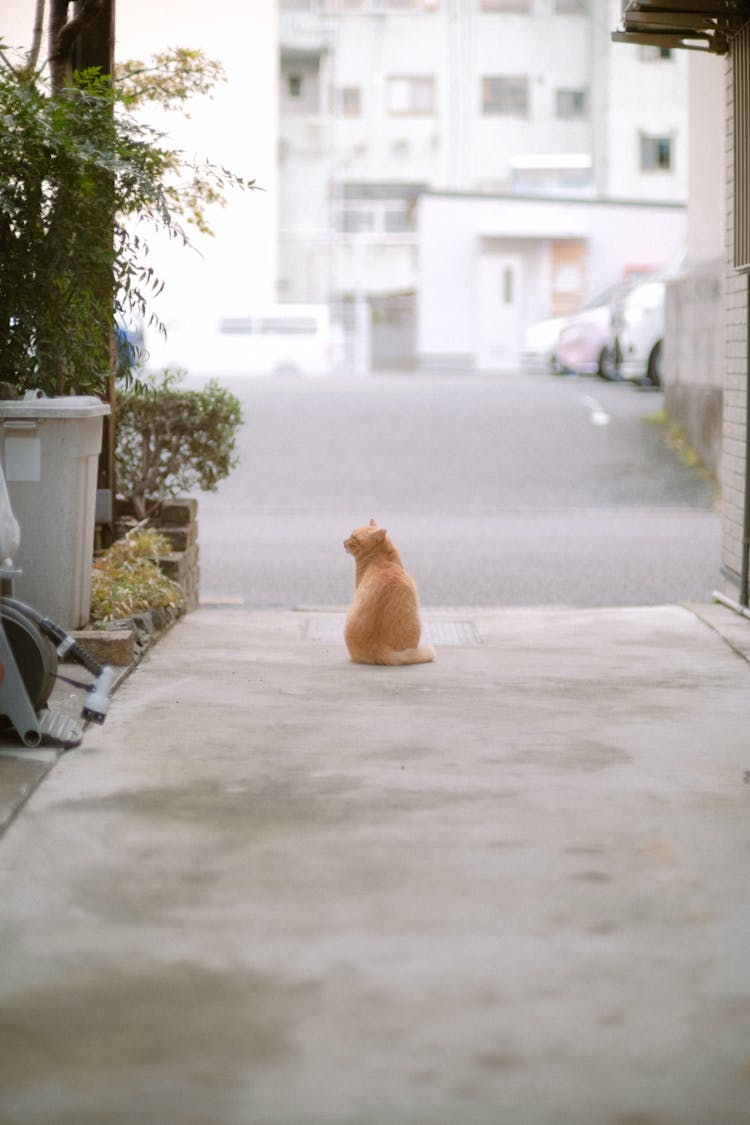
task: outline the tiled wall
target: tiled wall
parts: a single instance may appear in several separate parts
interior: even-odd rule
[[[746,444],[748,436],[746,432],[748,277],[734,270],[733,255],[735,204],[734,193],[734,125],[733,62],[730,54],[727,70],[727,114],[726,118],[727,140],[727,215],[726,332],[726,361],[724,391],[723,457],[722,462],[723,523],[722,567],[727,593],[737,595],[742,564],[742,541]]]

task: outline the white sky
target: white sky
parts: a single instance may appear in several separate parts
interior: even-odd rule
[[[264,192],[232,192],[225,209],[213,208],[208,217],[216,237],[195,239],[203,256],[164,240],[153,243],[151,261],[158,275],[167,283],[156,310],[168,326],[176,359],[186,350],[179,337],[193,335],[197,326],[213,327],[219,314],[238,312],[273,300],[276,286],[277,128],[277,0],[182,0],[177,9],[148,0],[121,0],[117,13],[116,57],[147,60],[156,52],[178,46],[201,48],[208,57],[222,62],[229,81],[217,87],[213,99],[197,98],[190,106],[190,120],[175,112],[158,118],[158,125],[168,131],[177,148],[200,158],[206,157],[263,186]],[[26,0],[3,0],[0,35],[6,44],[27,49],[32,35],[33,4]],[[156,110],[148,115],[157,121]]]

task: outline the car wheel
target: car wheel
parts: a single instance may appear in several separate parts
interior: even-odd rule
[[[617,379],[617,368],[615,350],[612,346],[605,346],[600,353],[598,360],[598,368],[597,372],[598,376],[606,380],[611,381]]]
[[[648,383],[656,387],[661,387],[662,383],[662,341],[658,341],[654,346],[649,357],[646,375]]]

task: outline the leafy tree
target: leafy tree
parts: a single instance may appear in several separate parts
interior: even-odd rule
[[[59,59],[51,59],[52,85],[37,68],[38,41],[22,63],[12,62],[7,48],[0,43],[0,301],[0,377],[23,391],[37,387],[49,394],[78,393],[105,394],[112,364],[110,342],[117,321],[146,321],[163,329],[149,305],[163,286],[148,259],[147,233],[160,230],[190,246],[187,226],[209,233],[205,205],[222,201],[228,187],[254,188],[255,184],[213,164],[192,161],[168,143],[168,138],[140,120],[134,111],[147,100],[178,108],[195,93],[207,93],[223,75],[220,67],[198,51],[180,49],[158,56],[151,65],[134,62],[120,68],[114,79],[95,68],[67,74]],[[112,276],[111,300],[101,301],[102,270]],[[77,6],[91,11],[97,6],[91,1]]]

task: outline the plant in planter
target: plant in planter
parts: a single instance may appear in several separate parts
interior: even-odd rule
[[[118,419],[116,453],[116,478],[119,498],[128,505],[136,519],[142,520],[152,514],[166,498],[182,495],[196,488],[202,491],[215,491],[219,482],[237,465],[236,436],[242,421],[241,404],[235,396],[212,379],[202,390],[187,390],[180,387],[181,374],[167,371],[152,379],[148,386],[139,385],[121,394],[118,401]]]
[[[177,612],[182,609],[183,597],[180,587],[163,574],[158,565],[158,557],[170,553],[171,544],[155,531],[138,528],[118,540],[95,561],[92,580],[91,620],[99,625],[125,619],[136,613],[155,608]]]

